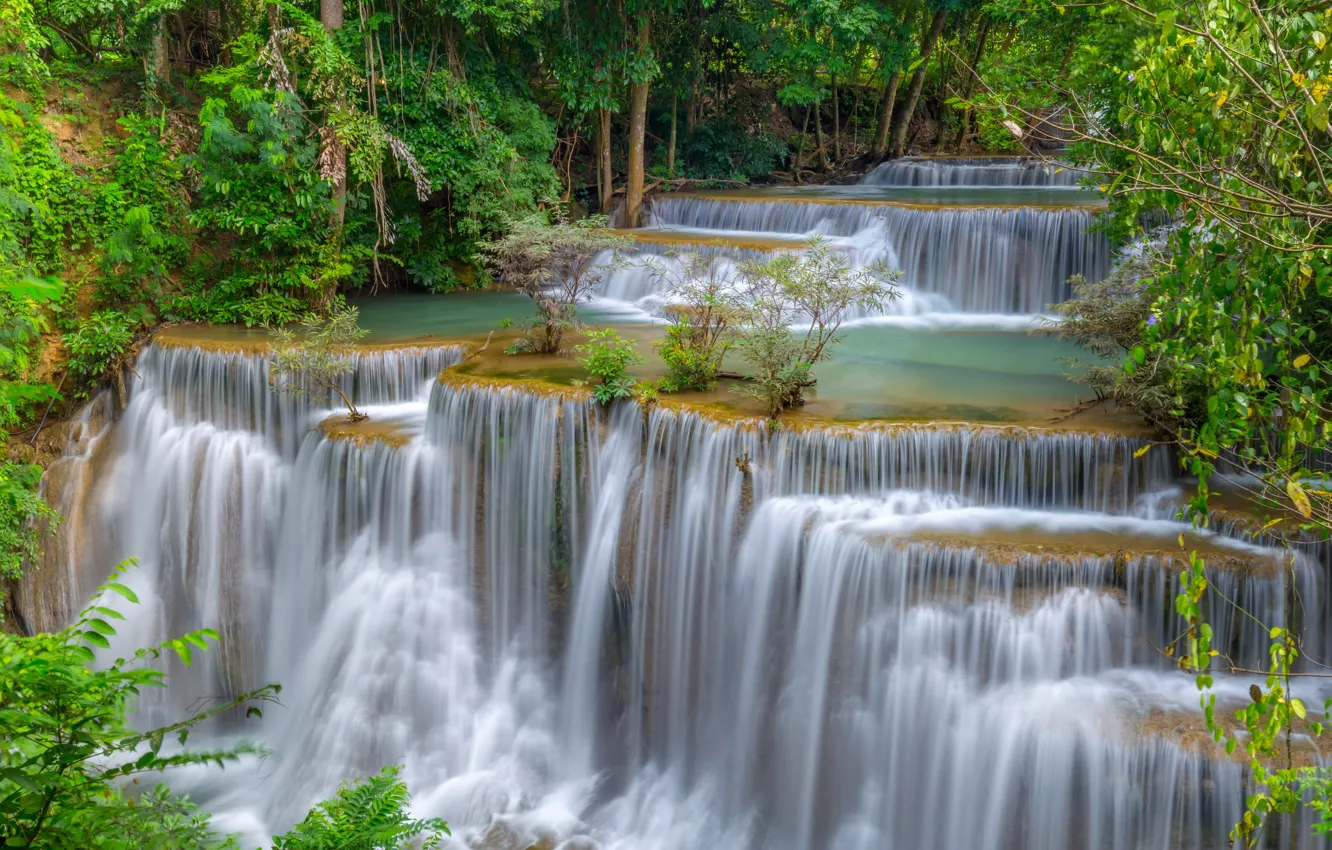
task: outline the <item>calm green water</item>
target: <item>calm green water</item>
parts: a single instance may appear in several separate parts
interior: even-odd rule
[[[812,390],[806,412],[814,416],[845,420],[876,419],[942,419],[990,422],[1042,422],[1090,394],[1066,378],[1069,368],[1061,360],[1082,354],[1075,346],[1046,336],[1017,331],[907,329],[899,327],[865,326],[846,329],[831,361],[817,367],[818,385]],[[372,332],[369,341],[383,342],[424,337],[482,337],[507,317],[516,325],[534,314],[529,300],[515,293],[467,292],[444,295],[407,295],[362,299],[354,303],[361,308],[361,324]],[[664,366],[651,352],[651,341],[662,334],[659,326],[619,322],[611,315],[586,308],[583,318],[591,324],[614,326],[637,341],[648,362],[634,372],[648,379],[664,374]],[[739,400],[723,392],[716,399],[739,406]],[[558,380],[572,370],[554,369],[551,376]],[[729,361],[727,367],[741,372],[743,364]]]

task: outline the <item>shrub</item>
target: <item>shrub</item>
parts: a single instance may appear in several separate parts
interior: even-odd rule
[[[635,380],[626,373],[629,366],[642,363],[644,359],[637,353],[634,341],[622,339],[614,328],[588,332],[588,342],[575,348],[580,354],[579,361],[588,373],[598,381],[592,385],[595,400],[601,404],[606,404],[615,399],[632,396]]]
[[[781,255],[764,263],[749,263],[740,267],[748,298],[737,308],[738,329],[735,346],[752,370],[747,382],[734,386],[733,391],[761,402],[770,416],[803,403],[803,390],[814,383],[812,367],[830,356],[829,348],[838,341],[837,332],[851,307],[874,308],[897,295],[882,265],[852,270],[845,256],[831,248],[826,241],[816,238],[803,255]]]
[[[1168,434],[1176,430],[1183,421],[1199,421],[1205,417],[1207,388],[1199,379],[1185,380],[1178,363],[1158,349],[1148,351],[1144,332],[1156,322],[1144,281],[1168,263],[1166,231],[1150,236],[1139,248],[1123,256],[1102,282],[1089,283],[1077,275],[1070,280],[1074,297],[1050,308],[1061,319],[1043,331],[1077,344],[1095,357],[1090,363],[1071,358],[1069,364],[1080,369],[1071,379],[1090,387],[1097,401],[1108,401],[1135,410]]]
[[[0,577],[15,579],[21,578],[23,563],[35,564],[41,556],[39,520],[46,520],[48,529],[53,532],[61,517],[42,499],[38,489],[43,470],[39,465],[5,462],[0,464]]]
[[[715,247],[680,257],[678,272],[665,264],[650,262],[661,289],[674,297],[676,302],[668,309],[673,322],[666,328],[666,338],[653,344],[669,370],[660,386],[664,391],[707,390],[715,386],[721,367],[722,360],[732,343],[732,325],[737,306],[737,297],[733,281],[723,273]]]
[[[61,632],[24,637],[0,631],[0,811],[0,846],[41,848],[207,848],[222,843],[187,799],[172,796],[162,785],[135,794],[134,786],[166,770],[232,762],[255,748],[244,745],[226,749],[195,750],[185,747],[193,729],[229,712],[259,713],[256,703],[274,699],[279,689],[273,686],[212,701],[204,708],[161,728],[135,729],[129,712],[147,691],[165,686],[162,656],[171,651],[186,665],[220,635],[208,628],[118,657],[109,653],[96,660],[93,649],[109,650],[118,630],[111,623],[125,618],[111,603],[115,593],[137,602],[134,592],[118,579],[129,561],[110,573],[97,601]]]
[[[579,326],[575,307],[590,296],[618,262],[618,251],[627,244],[626,240],[604,232],[606,217],[599,216],[572,223],[549,223],[543,215],[516,220],[508,233],[483,247],[487,263],[501,282],[532,298],[539,315],[530,323],[523,338],[508,349],[512,353],[520,352],[551,354],[562,351],[567,332]]]
[[[445,822],[439,818],[415,819],[409,815],[411,797],[406,785],[398,776],[400,769],[399,765],[388,765],[374,776],[343,784],[335,796],[318,804],[289,832],[274,839],[273,850],[370,850],[374,848],[395,848],[420,847],[426,850],[439,847],[450,832]]]
[[[135,322],[128,316],[116,310],[103,310],[95,313],[79,322],[75,331],[65,336],[64,342],[69,355],[69,368],[71,372],[86,382],[95,382],[104,376],[110,368],[123,358],[134,338]]]

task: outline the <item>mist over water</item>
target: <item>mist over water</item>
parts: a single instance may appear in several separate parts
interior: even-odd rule
[[[1179,534],[1208,548],[1213,587],[1275,625],[1295,597],[1307,646],[1332,650],[1323,567],[1308,558],[1286,565],[1259,542],[1200,532],[1176,518],[1175,460],[1134,437],[1068,430],[952,424],[779,427],[625,402],[603,410],[577,395],[437,381],[461,351],[429,347],[362,352],[345,387],[396,439],[345,439],[313,427],[335,410],[331,400],[273,395],[262,355],[149,345],[140,355],[126,410],[100,439],[103,454],[72,454],[69,463],[107,470],[103,486],[79,490],[77,534],[101,542],[97,562],[74,565],[86,579],[131,554],[142,562],[125,580],[141,596],[116,650],[211,625],[224,643],[187,670],[172,662],[171,688],[140,706],[144,723],[179,716],[200,698],[280,681],[285,691],[261,721],[226,718],[206,729],[200,744],[252,738],[273,753],[223,771],[186,771],[168,778],[254,846],[288,827],[341,782],[401,759],[417,813],[447,818],[455,847],[661,848],[1120,850],[1221,847],[1244,804],[1243,765],[1175,730],[1201,727],[1196,687],[1156,651],[1182,629],[1173,607]],[[1107,255],[1051,218],[979,214],[951,231],[910,210],[932,234],[885,250],[957,292],[919,290],[970,310],[1043,309],[1056,264],[1093,273]],[[749,225],[907,238],[857,206],[774,203]],[[1216,644],[1236,659],[1262,664],[1268,635],[1241,618],[1215,618]],[[658,201],[657,214],[725,223],[727,202]],[[1281,847],[1322,847],[1306,824],[1276,824]],[[604,295],[632,302],[652,293],[615,278]],[[1011,266],[958,258],[983,240]],[[1221,681],[1220,700],[1244,700],[1247,681]],[[1043,252],[1007,253],[1018,233]],[[987,281],[957,279],[965,265]]]

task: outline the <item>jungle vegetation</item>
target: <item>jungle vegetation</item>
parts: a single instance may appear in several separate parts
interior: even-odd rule
[[[1239,469],[1259,502],[1289,518],[1261,532],[1291,546],[1309,545],[1332,527],[1327,471],[1332,270],[1332,154],[1328,110],[1332,78],[1332,7],[1302,2],[1123,0],[1066,4],[1045,0],[389,0],[297,2],[246,0],[0,0],[0,422],[8,447],[0,469],[0,576],[11,579],[32,562],[52,513],[37,495],[43,423],[123,368],[142,334],[168,320],[280,325],[344,314],[340,299],[352,291],[443,291],[491,284],[486,255],[527,250],[524,233],[598,214],[620,226],[640,223],[645,196],[686,186],[827,180],[904,153],[1017,152],[1055,141],[1111,200],[1104,225],[1123,246],[1147,238],[1145,251],[1065,307],[1065,333],[1115,362],[1090,374],[1094,394],[1142,410],[1200,483],[1193,515],[1206,518],[1211,483]],[[139,688],[162,684],[143,670],[87,666],[114,630],[115,609],[98,606],[60,635],[0,635],[0,811],[21,813],[3,835],[8,846],[195,846],[212,841],[204,817],[164,789],[126,797],[117,780],[169,766],[173,759],[228,760],[236,753],[171,755],[125,721]],[[1235,838],[1258,844],[1266,814],[1312,804],[1327,821],[1329,774],[1275,758],[1294,723],[1321,713],[1295,696],[1301,647],[1290,633],[1274,626],[1272,666],[1229,747],[1249,750],[1256,789]],[[393,767],[321,805],[278,847],[389,846],[440,840],[444,824],[410,821]],[[715,383],[734,315],[682,314],[664,343],[680,388]],[[1180,610],[1192,623],[1171,653],[1196,672],[1210,727],[1222,739],[1207,692],[1216,665],[1198,603],[1207,581],[1198,558],[1181,583]],[[607,399],[632,392],[623,371],[636,354],[615,337],[588,351]],[[761,391],[770,407],[792,403],[825,345],[818,342]],[[555,304],[528,336],[535,350],[562,349],[570,318]],[[808,268],[791,264],[750,274],[797,285]],[[202,632],[142,653],[202,649],[212,637]],[[784,352],[800,341],[775,332],[766,341]],[[390,814],[382,824],[361,816],[366,806]],[[319,354],[290,347],[291,364]],[[578,239],[606,238],[585,226]]]

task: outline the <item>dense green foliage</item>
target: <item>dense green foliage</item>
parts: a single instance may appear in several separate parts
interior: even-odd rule
[[[56,389],[48,384],[34,380],[32,358],[40,334],[48,329],[44,312],[63,295],[63,289],[59,284],[31,279],[20,279],[0,266],[0,437],[6,437],[10,429],[29,416],[38,403],[56,398]],[[39,556],[39,538],[41,523],[52,529],[60,520],[37,493],[42,469],[31,462],[0,461],[0,580],[18,578],[24,563],[35,563]]]
[[[209,718],[243,706],[257,713],[256,703],[273,697],[278,689],[266,688],[215,703],[199,713],[168,726],[142,731],[130,727],[127,713],[154,688],[164,687],[164,673],[151,663],[169,651],[189,665],[195,652],[219,636],[210,628],[134,652],[130,657],[94,664],[94,649],[108,650],[117,630],[110,623],[124,616],[106,602],[85,608],[77,621],[59,633],[20,638],[0,631],[0,812],[0,844],[36,848],[74,848],[209,847],[223,843],[211,835],[206,817],[195,812],[188,800],[173,796],[162,786],[138,789],[142,777],[182,765],[225,764],[247,750],[245,746],[216,752],[185,749],[191,731]],[[104,599],[115,593],[136,602],[133,592],[117,580],[128,564],[111,573],[101,592]]]
[[[343,785],[334,797],[317,804],[304,819],[287,833],[274,839],[273,850],[404,850],[408,848],[428,850],[439,847],[449,831],[444,821],[438,818],[414,819],[408,813],[411,799],[405,784],[398,777],[398,765],[388,765],[375,776]]]
[[[65,338],[65,342],[69,358],[68,369],[79,378],[94,380],[104,375],[130,345],[134,335],[134,322],[120,311],[106,310],[94,313],[78,324],[76,330]]]

